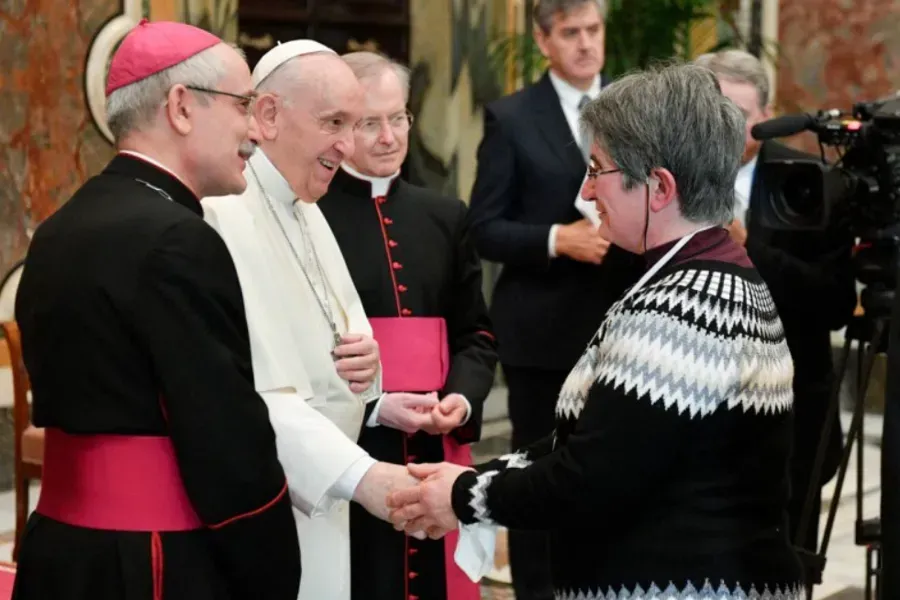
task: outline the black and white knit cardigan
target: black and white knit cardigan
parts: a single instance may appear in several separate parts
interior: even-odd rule
[[[787,471],[792,423],[792,361],[770,293],[752,266],[717,260],[689,260],[665,268],[642,288],[610,309],[598,332],[566,380],[557,402],[555,434],[523,450],[477,467],[457,478],[453,491],[453,508],[462,523],[485,522],[518,529],[551,530],[554,589],[558,600],[626,599],[631,600],[800,600],[801,569],[787,539],[785,510],[789,493]]]

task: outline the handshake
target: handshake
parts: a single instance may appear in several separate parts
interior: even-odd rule
[[[385,394],[378,404],[376,421],[380,424],[411,434],[421,430],[431,434],[446,434],[463,424],[468,415],[469,405],[465,398],[459,394],[449,394],[439,401],[436,393],[420,394],[398,392]]]
[[[439,539],[457,527],[457,518],[453,510],[451,501],[453,485],[459,475],[470,468],[449,463],[396,465],[380,462],[372,466],[360,482],[354,495],[354,500],[375,516],[394,525],[395,529],[421,539],[427,536],[433,539]]]

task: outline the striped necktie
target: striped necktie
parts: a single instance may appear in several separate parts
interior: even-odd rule
[[[591,142],[590,137],[582,125],[580,128],[580,145],[583,157],[586,163],[589,163],[590,159],[590,150]],[[585,93],[581,98],[578,104],[579,118],[582,111],[590,99]]]

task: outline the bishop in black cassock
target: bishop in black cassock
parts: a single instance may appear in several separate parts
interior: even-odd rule
[[[203,134],[173,135],[171,121],[160,115],[116,137],[120,152],[102,172],[85,183],[70,200],[36,229],[15,302],[25,361],[33,388],[33,424],[46,429],[42,487],[37,509],[29,518],[22,542],[13,597],[17,600],[221,600],[227,598],[295,600],[302,568],[286,482],[265,404],[254,389],[249,337],[239,279],[225,243],[203,219],[199,195],[242,190],[241,159],[247,157],[250,72],[242,57],[211,34],[181,23],[142,23],[123,40],[110,67],[107,96],[204,52],[226,68],[216,100],[203,104],[190,94],[173,93],[159,107],[187,117],[194,133],[215,117],[219,138],[204,144]],[[217,154],[232,161],[216,171],[199,172],[219,160]]]

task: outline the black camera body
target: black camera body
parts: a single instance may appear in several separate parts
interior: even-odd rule
[[[863,519],[861,473],[857,479],[857,500],[856,543],[866,547],[866,598],[871,597],[873,580],[876,598],[900,598],[900,571],[894,567],[900,557],[900,450],[900,302],[895,298],[900,262],[900,93],[886,99],[855,104],[849,114],[837,110],[821,111],[816,115],[789,115],[755,125],[750,133],[759,140],[789,136],[807,130],[817,134],[822,159],[767,161],[764,172],[766,197],[757,199],[755,216],[768,228],[796,231],[827,230],[850,232],[857,241],[854,254],[854,276],[864,287],[860,299],[865,312],[847,327],[844,348],[813,471],[820,475],[826,448],[826,432],[837,417],[841,383],[849,361],[851,343],[856,339],[861,381],[843,455],[821,549],[816,553],[801,553],[807,573],[807,590],[821,579],[827,545],[852,447],[857,446],[858,464],[862,464],[864,400],[876,354],[887,352],[888,359],[881,468],[882,492],[880,517]],[[836,148],[839,159],[832,165],[825,160],[825,146]],[[808,511],[811,498],[819,491],[811,486],[806,499]]]
[[[863,306],[875,312],[890,311],[900,263],[900,143],[900,95],[885,100],[857,103],[849,114],[837,110],[821,111],[816,115],[792,115],[776,118],[754,126],[751,133],[758,140],[789,136],[804,131],[816,132],[821,150],[821,160],[768,160],[763,175],[767,196],[759,205],[756,216],[765,227],[794,231],[833,229],[849,231],[859,240],[854,258],[856,279],[867,287],[862,299]],[[836,148],[840,158],[833,164],[828,164],[825,158],[825,146]]]

